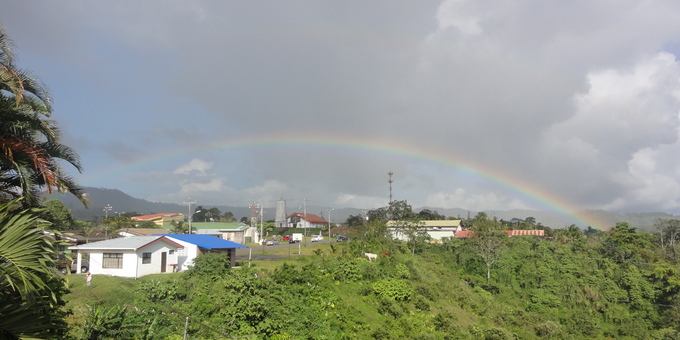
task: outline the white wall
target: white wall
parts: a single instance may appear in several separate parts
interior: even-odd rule
[[[173,255],[170,255],[170,250],[177,250],[176,248],[162,241],[158,241],[138,250],[137,251],[137,257],[136,261],[138,268],[137,273],[137,277],[139,277],[150,274],[161,273],[161,253],[165,251],[167,258],[165,272],[170,274],[173,270],[171,264],[178,264],[178,258],[177,251],[175,251]],[[151,263],[146,264],[142,264],[143,258],[142,254],[145,252],[151,252]]]
[[[178,249],[176,253],[177,257],[177,265],[178,263],[177,271],[181,271],[188,270],[193,264],[193,260],[199,255],[198,246],[178,239],[173,238],[170,236],[166,236],[166,237],[183,246],[183,249]]]
[[[90,267],[89,271],[94,275],[107,275],[125,277],[136,277],[136,264],[137,254],[131,250],[126,251],[120,250],[97,250],[89,253],[90,255]],[[107,268],[103,268],[103,252],[110,253],[123,253],[123,264],[121,269]]]
[[[440,242],[443,237],[453,237],[455,233],[455,229],[443,229],[439,230],[427,230],[428,235],[434,240],[439,240]],[[390,228],[389,230],[393,238],[403,241],[409,241],[408,237],[404,230]]]
[[[170,255],[170,250],[176,250],[174,247],[162,241],[157,241],[135,252],[131,250],[102,250],[90,251],[90,272],[94,275],[106,275],[135,278],[150,274],[161,273],[161,253],[165,251],[167,255],[166,268],[166,272],[171,274],[173,267],[169,265],[178,263],[178,250],[172,255]],[[107,268],[103,268],[103,252],[110,253],[123,253],[123,264],[121,269]],[[143,259],[141,254],[145,252],[152,252],[151,263],[147,264],[142,264]]]

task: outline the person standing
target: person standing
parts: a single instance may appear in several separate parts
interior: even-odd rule
[[[86,279],[86,285],[89,286],[91,285],[92,276],[91,272],[87,272]]]

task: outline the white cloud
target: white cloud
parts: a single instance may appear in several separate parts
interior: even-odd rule
[[[440,30],[444,30],[450,27],[453,27],[457,29],[462,33],[468,35],[474,35],[479,34],[483,31],[479,25],[480,18],[471,13],[471,11],[467,11],[468,4],[472,2],[471,0],[446,0],[438,8],[436,16]]]
[[[286,184],[277,180],[265,180],[263,184],[259,185],[243,190],[243,194],[251,201],[255,201],[264,204],[264,206],[275,206],[275,202],[281,198],[281,196],[288,192],[289,188]]]
[[[363,196],[351,194],[342,194],[337,197],[334,203],[336,205],[347,207],[351,207],[368,208],[373,209],[382,207],[386,206],[388,202],[385,197],[377,197]]]
[[[458,188],[452,193],[439,192],[429,195],[426,201],[426,206],[447,208],[460,208],[474,211],[493,210],[526,209],[529,207],[517,199],[511,197],[503,196],[493,192],[479,193],[467,193],[463,188]]]
[[[213,162],[210,162],[199,159],[192,159],[189,163],[183,164],[173,171],[174,174],[191,175],[202,176],[206,176],[208,171],[213,167]]]
[[[680,100],[680,66],[672,54],[662,52],[640,61],[632,67],[591,72],[588,76],[589,90],[574,97],[575,112],[569,119],[555,124],[543,133],[542,154],[544,161],[544,171],[558,173],[570,172],[558,190],[576,194],[578,199],[585,200],[577,195],[594,197],[600,195],[599,201],[593,202],[601,207],[626,209],[636,206],[662,206],[666,209],[678,207],[676,203],[679,197],[677,174],[666,171],[674,171],[680,163],[674,160],[675,165],[667,169],[655,166],[659,160],[668,156],[658,150],[678,143]],[[618,188],[619,194],[614,197],[601,195],[608,188]]]

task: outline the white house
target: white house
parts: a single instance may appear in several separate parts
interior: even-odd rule
[[[80,269],[83,252],[89,254],[90,272],[94,275],[106,275],[137,278],[146,275],[173,271],[178,262],[178,250],[183,249],[181,244],[162,236],[137,236],[119,238],[68,247],[69,249],[78,251],[77,255],[78,267]]]
[[[427,233],[434,242],[441,242],[443,237],[453,237],[457,231],[462,230],[461,224],[461,220],[423,220],[418,226],[419,230]],[[393,238],[408,242],[408,237],[406,233],[408,227],[400,225],[398,221],[388,221],[387,227]]]
[[[258,228],[254,227],[238,222],[195,222],[192,224],[193,234],[213,235],[218,236],[226,240],[242,244],[246,244],[248,242],[253,242],[257,243],[259,240],[259,233]]]
[[[223,239],[219,237],[210,235],[188,234],[166,234],[165,237],[183,246],[183,249],[179,249],[177,253],[178,258],[178,271],[188,270],[193,265],[193,261],[200,253],[228,253],[231,263],[231,267],[235,267],[235,252],[237,248],[248,248],[247,246],[234,242]]]
[[[328,227],[328,221],[321,217],[317,215],[308,213],[306,214],[297,212],[290,214],[287,218],[289,228],[323,228]]]

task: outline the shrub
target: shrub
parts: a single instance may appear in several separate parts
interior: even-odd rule
[[[554,338],[561,334],[562,334],[562,327],[559,323],[552,321],[547,321],[536,326],[535,329],[536,335],[545,338]]]
[[[224,253],[206,253],[200,255],[194,259],[194,265],[186,272],[188,277],[199,277],[203,279],[215,279],[226,275],[230,272],[231,262],[228,254]]]
[[[412,289],[410,285],[408,285],[407,281],[391,278],[386,278],[376,282],[372,285],[374,292],[379,296],[399,301],[408,301],[411,297],[412,293]]]

